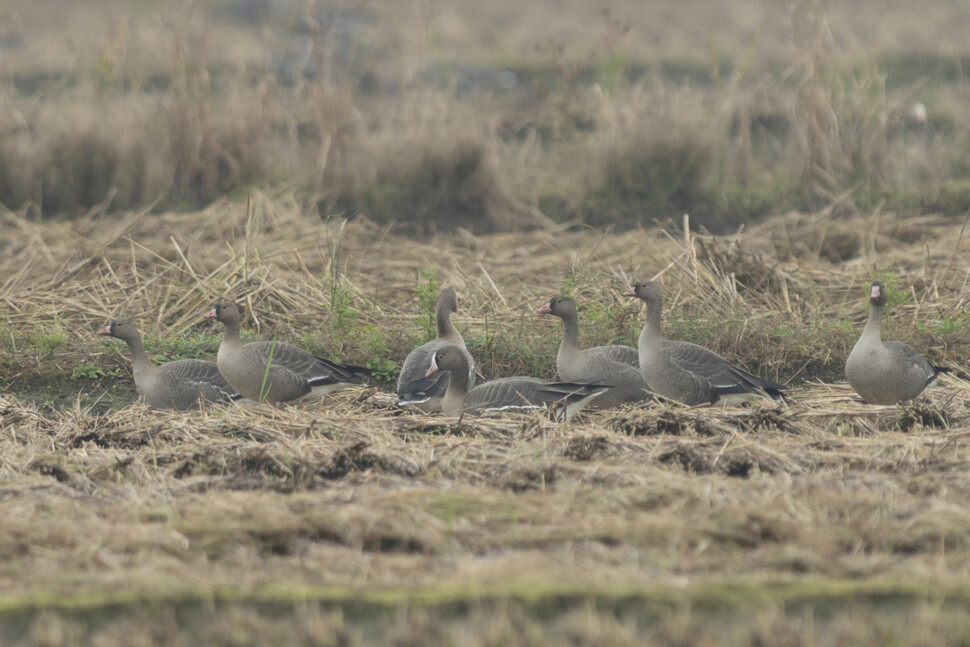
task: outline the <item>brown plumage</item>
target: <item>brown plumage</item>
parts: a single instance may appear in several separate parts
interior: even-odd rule
[[[845,374],[851,386],[866,402],[874,404],[894,404],[915,398],[935,382],[938,372],[920,353],[905,343],[896,341],[882,342],[881,337],[881,322],[887,298],[885,286],[881,281],[873,281],[870,287],[870,313],[866,327],[854,346],[845,364]]]
[[[365,368],[343,365],[314,356],[291,344],[273,341],[259,341],[243,344],[240,337],[241,311],[237,305],[227,302],[218,303],[204,316],[222,322],[225,328],[224,336],[217,355],[218,368],[229,384],[244,396],[257,402],[279,403],[306,397],[318,397],[337,390],[366,383],[368,372]]]
[[[196,407],[203,398],[208,402],[225,403],[241,397],[227,382],[219,371],[215,362],[195,359],[178,360],[155,366],[149,358],[139,332],[131,321],[124,319],[117,319],[105,326],[98,334],[117,338],[126,342],[133,355],[133,372],[136,389],[144,401],[154,408],[185,410]]]
[[[574,300],[565,296],[555,296],[538,309],[537,313],[553,315],[563,320],[564,332],[557,356],[557,371],[560,379],[571,382],[584,382],[595,381],[612,387],[590,403],[590,407],[609,408],[632,402],[645,402],[651,398],[648,387],[639,367],[638,349],[629,346],[615,345],[594,347],[583,350],[578,347],[578,313]]]
[[[715,352],[692,343],[665,339],[661,333],[662,291],[660,285],[649,280],[636,284],[623,293],[624,296],[634,296],[643,300],[646,306],[645,321],[638,343],[640,369],[652,392],[688,405],[708,404],[729,405],[751,400],[755,395],[766,395],[773,398],[780,398],[785,387],[771,381],[760,378],[729,362]]]
[[[430,360],[436,352],[450,346],[459,347],[464,353],[469,366],[469,384],[473,386],[475,379],[475,365],[473,357],[468,352],[461,334],[451,322],[450,315],[457,311],[457,294],[453,288],[444,288],[437,299],[435,316],[437,331],[436,339],[417,347],[409,353],[404,362],[397,383],[397,393],[400,406],[410,406],[425,412],[441,411],[443,398],[447,387],[449,371],[441,371],[429,377],[426,373]]]
[[[521,411],[540,408],[554,407],[557,419],[567,420],[590,401],[607,390],[606,386],[586,383],[548,382],[533,377],[513,377],[496,379],[468,389],[468,365],[463,353],[454,345],[434,353],[426,374],[431,376],[442,370],[450,371],[449,381],[442,405],[444,415],[457,416],[465,412],[473,414],[488,411]]]

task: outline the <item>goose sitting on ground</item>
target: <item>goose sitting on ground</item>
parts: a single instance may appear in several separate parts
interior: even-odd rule
[[[450,346],[436,352],[432,357],[426,374],[430,377],[440,371],[449,370],[449,380],[442,404],[443,413],[447,416],[457,416],[465,412],[474,414],[489,411],[521,411],[549,407],[554,407],[557,420],[567,420],[589,402],[607,390],[608,386],[585,383],[552,383],[530,377],[512,377],[493,380],[468,389],[468,364],[464,354],[458,346]]]
[[[222,322],[225,328],[224,336],[217,355],[218,368],[229,384],[244,396],[257,402],[280,403],[306,397],[319,397],[340,389],[365,384],[369,374],[366,368],[343,365],[315,356],[287,343],[272,341],[259,341],[243,344],[240,337],[241,311],[235,303],[223,302],[217,304],[204,316]]]
[[[750,401],[755,395],[766,395],[772,398],[781,398],[785,387],[771,381],[760,378],[732,364],[715,352],[692,343],[665,339],[661,333],[662,294],[660,285],[651,281],[638,283],[624,292],[623,296],[636,296],[646,303],[645,323],[638,342],[640,368],[645,379],[654,393],[690,406],[704,404],[730,405]]]
[[[111,321],[98,334],[117,338],[126,342],[133,355],[132,365],[136,389],[144,401],[154,408],[188,410],[198,406],[201,400],[212,403],[225,403],[243,398],[227,382],[219,371],[215,362],[195,359],[185,359],[169,362],[159,366],[153,365],[145,349],[141,336],[133,323],[125,319]]]
[[[912,346],[896,341],[882,342],[880,332],[882,315],[887,299],[885,285],[879,281],[873,281],[870,287],[870,311],[867,325],[852,350],[845,364],[846,377],[851,386],[868,404],[895,404],[913,399],[934,383],[938,375],[938,370],[932,366]]]
[[[441,411],[444,394],[447,387],[449,371],[440,371],[428,377],[426,371],[432,358],[436,352],[450,346],[457,346],[464,354],[469,367],[469,386],[473,385],[475,380],[475,365],[474,360],[466,348],[462,336],[450,320],[451,313],[457,312],[457,295],[453,288],[446,288],[441,291],[436,304],[435,315],[437,330],[437,338],[411,351],[404,361],[397,383],[397,393],[400,406],[410,406],[425,412]]]
[[[630,402],[643,402],[651,399],[647,384],[640,370],[638,349],[620,345],[601,346],[582,350],[578,347],[578,314],[574,300],[565,296],[555,296],[537,310],[541,314],[550,314],[562,319],[564,327],[563,339],[560,345],[556,362],[559,379],[572,382],[585,382],[594,381],[612,385],[609,390],[595,399],[589,406],[601,408],[615,407]]]

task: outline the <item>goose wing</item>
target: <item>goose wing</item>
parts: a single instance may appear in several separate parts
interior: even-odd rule
[[[709,383],[711,388],[718,394],[732,394],[763,391],[773,396],[778,396],[784,391],[784,387],[774,382],[760,378],[733,364],[718,354],[706,348],[687,342],[672,342],[667,346],[672,361],[687,371]]]
[[[370,372],[365,368],[340,364],[314,355],[288,343],[275,341],[258,341],[246,344],[244,348],[259,359],[260,363],[264,366],[268,363],[277,378],[289,381],[294,378],[304,381],[311,387],[323,386],[333,384],[364,384]]]
[[[919,352],[909,345],[903,342],[896,341],[884,342],[884,345],[899,361],[907,373],[912,373],[916,374],[923,380],[926,385],[930,384],[937,378],[939,371],[928,362]]]
[[[498,410],[515,411],[542,408],[555,405],[561,412],[560,417],[568,418],[577,409],[590,399],[606,391],[610,386],[577,382],[545,382],[536,378],[526,377],[512,377],[490,381],[476,387],[470,391],[465,403],[465,409],[473,412]]]
[[[638,348],[620,345],[598,346],[589,350],[594,350],[613,361],[631,366],[639,371],[639,353]]]
[[[215,362],[195,359],[183,359],[164,364],[159,369],[164,376],[177,388],[192,393],[201,393],[208,402],[219,402],[241,399],[240,395],[229,385],[219,371]]]

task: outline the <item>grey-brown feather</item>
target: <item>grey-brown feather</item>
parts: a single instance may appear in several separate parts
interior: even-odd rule
[[[638,349],[634,347],[619,345],[610,345],[606,346],[594,347],[611,360],[625,364],[637,369],[639,368],[639,362]]]
[[[197,406],[201,398],[213,403],[223,403],[239,397],[221,374],[215,362],[195,359],[176,360],[159,366],[153,364],[147,354],[140,333],[131,321],[123,318],[110,322],[102,333],[125,341],[132,353],[132,366],[136,389],[144,401],[154,408],[186,410]]]
[[[245,375],[233,376],[233,380],[238,382],[240,393],[256,401],[265,400],[275,402],[292,400],[309,395],[316,384],[332,384],[336,388],[364,383],[364,380],[351,375],[341,367],[339,371],[334,369],[334,363],[324,361],[297,347],[283,342],[257,341],[245,344],[242,348],[243,361],[250,367]]]
[[[276,341],[259,341],[242,344],[239,334],[241,322],[241,309],[235,304],[226,302],[216,304],[209,316],[214,316],[226,326],[217,357],[219,370],[233,388],[249,399],[260,402],[284,402],[310,395],[318,396],[334,390],[366,382],[366,369],[341,365],[315,356],[293,345]]]
[[[583,382],[596,381],[611,388],[591,402],[590,406],[602,408],[614,407],[631,402],[643,402],[650,399],[648,386],[639,368],[639,354],[637,349],[618,345],[599,346],[581,350],[578,345],[578,311],[574,301],[569,297],[560,295],[552,298],[540,309],[540,313],[556,316],[563,321],[563,337],[556,359],[557,369],[560,379],[573,382]]]
[[[887,300],[884,283],[875,280],[870,287],[870,312],[867,324],[846,360],[845,369],[846,377],[852,387],[866,402],[874,404],[894,404],[913,399],[934,383],[938,372],[920,353],[905,343],[896,341],[882,342],[881,337],[881,324],[883,309]]]
[[[638,342],[641,371],[654,392],[688,405],[711,404],[730,404],[744,400],[754,395],[765,394],[773,398],[781,397],[785,388],[781,385],[756,376],[733,364],[715,352],[692,343],[665,339],[661,332],[662,293],[659,284],[649,281],[636,284],[632,292],[646,303],[645,323]]]
[[[469,390],[466,375],[469,367],[461,349],[452,346],[446,348],[435,355],[431,365],[439,370],[450,370],[449,381],[443,403],[443,409],[449,416],[464,412],[474,413],[492,410],[520,410],[555,406],[558,413],[557,417],[567,419],[579,408],[608,389],[605,385],[574,383],[552,383],[531,377],[516,377],[502,378],[484,383]]]
[[[566,382],[553,383],[530,377],[509,377],[489,381],[470,390],[465,401],[464,411],[472,413],[495,410],[523,410],[559,406],[563,407],[572,403],[578,403],[588,398],[599,397],[609,389],[604,385],[596,385]]]
[[[153,381],[153,387],[149,393],[139,392],[150,406],[157,408],[170,408],[184,410],[195,407],[200,402],[200,397],[211,403],[225,403],[238,398],[238,394],[229,385],[219,371],[215,362],[195,359],[183,359],[160,365]]]
[[[873,404],[895,404],[913,399],[919,395],[935,381],[938,373],[917,350],[902,342],[893,341],[880,343],[868,347],[857,343],[847,360],[845,369],[846,377],[855,391],[867,402]]]
[[[426,412],[440,411],[450,375],[449,371],[443,370],[430,376],[425,375],[435,353],[450,346],[455,346],[465,354],[469,369],[469,385],[474,385],[475,379],[474,359],[463,345],[459,345],[449,341],[436,339],[414,349],[407,355],[398,378],[396,392],[401,406],[412,406]]]
[[[592,407],[605,408],[615,407],[627,403],[648,401],[651,397],[647,383],[639,369],[638,360],[634,365],[614,359],[609,352],[599,352],[612,348],[629,348],[617,346],[593,347],[580,352],[581,361],[575,365],[557,364],[560,379],[571,382],[587,382],[596,381],[610,388],[591,403]],[[636,353],[636,349],[628,349]]]
[[[442,410],[444,395],[447,389],[449,378],[449,371],[443,370],[430,376],[425,375],[435,353],[452,345],[461,349],[468,364],[468,386],[475,385],[475,361],[466,348],[463,338],[450,319],[451,313],[457,311],[457,292],[452,288],[444,288],[439,295],[435,307],[436,339],[419,346],[410,352],[404,362],[398,378],[396,391],[400,406],[409,406],[425,412],[434,412]]]
[[[689,342],[666,340],[666,347],[670,353],[672,360],[682,367],[706,379],[714,388],[723,390],[738,389],[738,392],[763,390],[773,395],[782,390],[782,386],[774,382],[759,377],[733,364],[715,352]]]

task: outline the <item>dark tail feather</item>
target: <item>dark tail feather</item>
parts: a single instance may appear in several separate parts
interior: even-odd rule
[[[598,380],[587,382],[553,382],[547,383],[542,387],[542,391],[552,395],[555,397],[579,399],[607,391],[613,385],[604,383]]]
[[[612,385],[605,384],[598,380],[590,382],[561,382],[545,384],[542,390],[548,395],[552,394],[555,399],[554,415],[556,420],[564,420],[570,418],[570,405],[577,405],[588,399],[601,394],[612,388]]]
[[[739,385],[741,389],[736,391],[728,390],[723,390],[718,386],[718,390],[724,393],[736,393],[748,391],[753,390],[745,387],[754,387],[753,392],[762,391],[774,400],[784,400],[785,396],[785,387],[775,382],[760,377],[750,373],[738,367],[732,367],[732,372],[747,384]]]
[[[331,374],[330,378],[320,378],[311,380],[311,385],[317,384],[342,383],[363,384],[367,382],[372,372],[368,369],[363,367],[347,365],[343,365],[321,357],[315,357],[319,362],[328,368]]]

